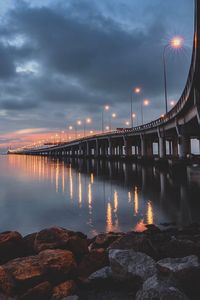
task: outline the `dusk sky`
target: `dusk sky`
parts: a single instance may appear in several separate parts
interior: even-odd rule
[[[164,111],[163,71],[162,58],[163,49],[173,35],[180,35],[184,37],[184,50],[177,52],[168,50],[167,65],[167,71],[169,100],[178,100],[181,94],[185,84],[191,59],[191,54],[193,35],[193,8],[194,4],[192,0],[75,0],[15,0],[0,1],[0,148],[5,148],[9,145],[16,145],[22,143],[29,143],[31,133],[34,140],[38,138],[37,134],[43,134],[47,132],[60,132],[79,119],[90,117],[94,120],[91,129],[101,129],[101,114],[102,108],[106,103],[111,106],[111,112],[115,112],[117,116],[114,126],[123,127],[125,121],[129,119],[131,89],[139,85],[142,89],[142,94],[134,98],[134,111],[139,114],[139,103],[143,97],[150,99],[150,106],[144,110],[146,122],[159,117]]]

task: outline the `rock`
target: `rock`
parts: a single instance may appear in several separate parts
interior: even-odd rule
[[[1,266],[0,267],[0,290],[3,291],[6,295],[10,295],[14,294],[15,286],[15,285],[12,278],[11,277],[5,269]]]
[[[183,291],[187,294],[189,298],[194,299],[200,299],[200,287],[199,283],[200,273],[200,265],[198,261],[198,257],[193,255],[188,257],[180,258],[168,258],[161,260],[157,263],[157,267],[160,273],[169,276],[175,280],[177,285],[178,286],[183,289]]]
[[[25,256],[32,255],[36,254],[36,252],[34,248],[35,239],[37,234],[38,233],[34,233],[26,235],[23,239],[23,243],[24,253]]]
[[[22,238],[21,234],[15,231],[7,231],[0,234],[0,264],[3,264],[10,260],[15,258],[21,256],[23,248],[22,245]]]
[[[43,231],[38,232],[35,238],[34,245],[34,247],[35,251],[39,253],[40,252],[47,249],[65,249],[67,246],[70,234],[71,233],[62,228],[58,227],[52,227],[52,228],[41,230]]]
[[[114,242],[110,245],[109,249],[123,249],[127,250],[128,249],[132,249],[136,251],[144,253],[154,258],[157,258],[158,254],[156,250],[153,246],[150,239],[148,238],[143,234],[139,234],[134,232],[131,232],[126,234],[119,239]]]
[[[88,249],[87,239],[83,239],[78,236],[73,236],[69,238],[68,243],[68,247],[67,245],[68,250],[72,251],[75,256],[79,259],[80,258],[89,252]]]
[[[161,277],[157,275],[159,274],[156,274],[151,277],[148,278],[143,284],[142,289],[144,290],[157,289],[162,290],[173,286],[174,288],[176,284],[171,278],[167,277]]]
[[[93,250],[84,256],[81,262],[80,263],[78,270],[78,273],[81,278],[86,278],[91,274],[100,269],[108,265],[109,264],[108,255],[106,251],[102,249],[97,249],[99,250]]]
[[[182,258],[166,258],[161,260],[157,262],[157,267],[160,272],[164,274],[171,274],[169,273],[177,274],[179,273],[183,275],[183,273],[195,268],[200,268],[200,265],[198,261],[198,257],[194,255],[193,255]]]
[[[48,299],[50,297],[51,293],[51,286],[49,282],[47,281],[45,281],[34,287],[30,289],[18,299],[23,300],[41,300]]]
[[[40,265],[38,256],[30,256],[28,257],[18,258],[10,261],[6,264],[2,266],[8,271],[8,272],[16,282],[17,284],[22,285],[31,286],[41,282],[43,275],[43,270],[42,270]]]
[[[110,279],[112,276],[112,272],[110,267],[108,266],[105,267],[91,274],[88,279],[91,281],[96,281]]]
[[[107,247],[122,236],[121,234],[109,233],[102,233],[98,235],[97,235],[95,239],[90,248],[92,249],[105,248],[103,249],[109,248]]]
[[[56,249],[54,250],[45,250],[39,253],[39,255],[40,265],[44,273],[51,277],[55,278],[61,276],[73,276],[76,270],[77,266],[73,253],[71,251]]]
[[[175,258],[179,258],[191,255],[198,255],[200,252],[200,248],[193,242],[189,240],[183,240],[171,239],[169,242],[163,243],[159,250],[160,254],[160,257],[164,258],[168,257]]]
[[[63,282],[62,283],[58,285],[53,288],[51,300],[61,300],[65,297],[72,295],[75,292],[76,288],[75,282],[71,280]]]
[[[109,252],[109,256],[110,264],[112,271],[113,277],[123,281],[132,278],[136,278],[140,281],[145,280],[149,277],[153,276],[156,272],[156,264],[154,260],[150,257],[145,254],[140,252],[136,252],[133,250],[119,250],[111,249]]]
[[[186,295],[185,295],[177,289],[173,287],[168,287],[170,288],[162,289],[163,290],[157,289],[141,290],[137,292],[136,296],[136,300],[175,300],[189,300]]]

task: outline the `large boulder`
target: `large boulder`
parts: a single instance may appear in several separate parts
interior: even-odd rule
[[[53,288],[51,300],[61,300],[75,293],[76,287],[76,285],[74,281],[72,280],[67,280],[69,281],[62,282],[62,283],[58,285]]]
[[[22,255],[23,251],[22,241],[22,237],[21,234],[15,231],[8,231],[0,233],[0,264],[3,264],[12,259],[18,257]]]
[[[75,258],[72,252],[67,250],[64,250],[56,249],[54,250],[45,250],[39,253],[38,258],[39,256],[40,266],[41,268],[46,275],[46,276],[58,279],[63,276],[67,277],[72,276],[75,274],[77,266]]]
[[[157,266],[158,270],[161,275],[168,276],[172,278],[176,281],[177,286],[178,286],[190,297],[188,298],[196,299],[200,299],[200,287],[199,283],[200,275],[200,265],[198,259],[198,257],[194,255],[182,258],[169,258],[163,259],[157,262]]]
[[[125,234],[125,235],[118,239],[110,245],[109,249],[126,249],[124,250],[131,249],[140,252],[142,252],[154,258],[157,258],[158,254],[156,250],[153,246],[151,240],[144,234],[140,234],[133,232],[132,232]]]
[[[87,278],[89,275],[102,268],[108,265],[109,264],[108,255],[106,251],[102,249],[97,249],[99,250],[93,250],[84,256],[82,260],[79,265],[78,271],[79,277],[83,278]]]
[[[136,278],[140,281],[146,280],[149,277],[153,276],[156,272],[156,264],[154,260],[150,257],[144,253],[138,252],[133,251],[135,250],[119,250],[111,249],[109,252],[109,258],[110,264],[112,271],[113,277],[124,281],[131,278]]]
[[[51,295],[51,291],[52,289],[50,283],[47,281],[45,281],[32,288],[27,291],[23,295],[18,298],[21,300],[40,300],[49,299],[49,298]]]
[[[3,267],[19,286],[32,286],[42,281],[43,275],[43,271],[40,265],[38,256],[31,256],[27,257],[19,258],[9,261],[7,264],[3,265]]]
[[[10,295],[14,294],[15,288],[15,284],[12,278],[5,268],[4,269],[1,265],[0,267],[0,290],[4,292],[6,295]]]
[[[181,258],[166,258],[158,261],[157,263],[157,267],[160,272],[164,274],[169,274],[171,273],[178,276],[180,275],[181,276],[185,273],[187,273],[192,270],[195,269],[199,269],[200,267],[199,260],[198,262],[198,257],[194,255],[190,255],[192,256],[189,256]]]
[[[71,232],[59,227],[54,227],[46,229],[45,229],[37,233],[34,240],[34,250],[39,253],[40,252],[47,249],[65,249],[67,246],[69,238],[71,234]]]

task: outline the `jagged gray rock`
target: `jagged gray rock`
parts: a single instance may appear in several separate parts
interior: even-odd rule
[[[157,266],[158,270],[162,273],[177,273],[181,272],[182,273],[195,268],[199,268],[200,266],[198,259],[198,257],[194,255],[193,255],[182,258],[166,258],[161,260],[157,262]]]
[[[152,258],[145,254],[140,252],[136,252],[132,250],[119,250],[111,249],[109,252],[109,259],[113,277],[118,278],[116,279],[124,280],[136,277],[142,280],[142,281],[152,276],[156,273],[156,264],[154,260]]]

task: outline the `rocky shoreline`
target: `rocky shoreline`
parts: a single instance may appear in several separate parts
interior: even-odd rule
[[[139,300],[162,299],[176,299],[183,300],[192,299],[196,300],[200,298],[200,225],[194,224],[182,229],[172,228],[161,230],[153,225],[147,225],[147,229],[143,233],[133,232],[124,233],[120,232],[102,233],[91,239],[81,232],[75,232],[58,227],[49,228],[23,237],[20,233],[12,231],[0,233],[0,299],[41,300],[49,299],[54,300],[88,300],[93,299],[98,300],[123,300],[134,299]]]

